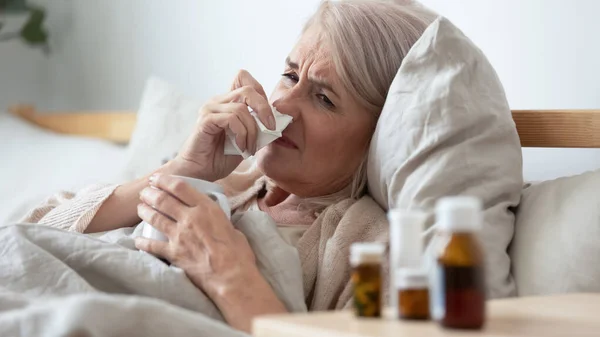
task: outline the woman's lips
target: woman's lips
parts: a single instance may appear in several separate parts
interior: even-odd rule
[[[280,145],[280,146],[289,148],[294,149],[298,149],[297,145],[287,137],[286,136],[282,136],[274,141],[274,144]]]

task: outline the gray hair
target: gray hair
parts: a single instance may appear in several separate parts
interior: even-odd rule
[[[303,29],[303,33],[313,27],[318,27],[323,37],[330,45],[334,66],[343,86],[373,116],[373,130],[384,105],[389,88],[405,56],[436,16],[433,12],[413,1],[355,0],[330,1],[325,0],[320,5],[316,12],[308,21]],[[366,191],[366,169],[368,146],[362,163],[359,167],[350,186],[343,190],[328,196],[306,199],[306,203],[322,208],[349,197],[359,199]]]

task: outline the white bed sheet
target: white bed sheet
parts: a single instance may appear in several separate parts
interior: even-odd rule
[[[0,112],[0,225],[16,221],[30,209],[50,195],[61,190],[75,190],[89,184],[121,182],[128,178],[123,175],[127,154],[126,147],[116,145],[106,141],[87,138],[61,135],[43,130],[5,112]]]

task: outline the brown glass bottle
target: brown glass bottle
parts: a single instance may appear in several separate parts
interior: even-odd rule
[[[438,209],[438,217],[442,219],[438,234],[438,242],[442,242],[437,259],[434,274],[435,297],[433,301],[434,315],[441,325],[448,328],[469,329],[481,329],[485,321],[485,289],[484,258],[483,251],[478,241],[477,233],[482,221],[481,217],[480,204],[477,199],[463,197],[450,199]]]
[[[443,253],[437,260],[442,283],[441,288],[443,293],[445,306],[444,314],[439,321],[445,327],[468,329],[479,329],[483,326],[485,315],[485,293],[482,252],[472,233],[453,233]]]

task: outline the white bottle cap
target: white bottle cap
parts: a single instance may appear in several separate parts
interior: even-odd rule
[[[400,268],[396,273],[396,285],[397,289],[421,289],[429,287],[429,280],[427,272],[421,268]]]
[[[385,251],[385,246],[383,243],[375,242],[359,242],[357,243],[353,243],[350,248],[350,261],[351,265],[355,266],[359,264],[366,263],[381,263],[383,259],[383,255]]]
[[[452,197],[445,197],[439,200],[436,205],[436,218],[438,226],[442,229],[454,232],[459,231],[468,231],[466,232],[476,231],[480,229],[483,220],[482,209],[482,203],[478,198],[467,196],[456,196]]]

